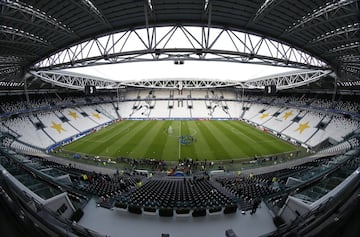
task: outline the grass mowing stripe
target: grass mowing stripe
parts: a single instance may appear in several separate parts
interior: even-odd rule
[[[241,129],[242,133],[249,138],[255,142],[247,143],[254,148],[251,148],[255,151],[256,151],[255,155],[263,155],[276,153],[273,148],[273,143],[277,143],[275,139],[271,137],[267,137],[264,135],[266,134],[261,131],[255,130],[254,128],[250,128],[246,126],[242,126],[243,124],[244,123],[239,123],[234,125]],[[262,141],[273,141],[270,143],[262,143]]]
[[[165,130],[169,127],[170,121],[158,121],[157,125],[154,126],[153,130],[148,132],[148,135],[153,136],[149,138],[149,146],[147,147],[143,147],[144,151],[144,155],[143,156],[147,158],[157,158],[164,159],[163,152],[166,142],[168,138],[167,133],[165,133]],[[146,139],[145,135],[143,139]]]
[[[119,124],[119,123],[107,127],[97,132],[80,139],[66,146],[67,151],[68,150],[72,150],[76,151],[78,149],[85,149],[89,151],[89,153],[93,153],[91,149],[94,149],[94,151],[102,149],[99,147],[104,146],[108,146],[108,142],[112,137],[112,133],[115,129],[116,130],[121,132],[123,128],[129,128],[126,126],[122,126],[125,124],[123,123]],[[90,142],[92,146],[90,148],[89,146],[88,142]],[[110,139],[105,139],[108,138]]]
[[[150,126],[145,127],[142,132],[142,136],[138,138],[136,143],[132,148],[132,157],[139,158],[143,157],[146,151],[149,147],[152,140],[153,140],[153,136],[152,136],[155,131],[156,133],[158,129],[161,125],[160,123],[156,123],[156,121],[148,121],[149,125]]]
[[[64,147],[63,149],[87,154],[114,157],[121,156],[135,158],[151,158],[169,160],[178,160],[179,156],[179,135],[180,123],[182,123],[181,130],[182,135],[190,135],[195,137],[196,141],[190,145],[181,145],[182,154],[180,158],[191,158],[195,160],[214,160],[237,159],[252,157],[256,155],[267,155],[296,150],[295,147],[271,135],[239,121],[199,121],[195,120],[185,121],[149,121],[124,121],[114,124],[95,133],[90,134]],[[171,134],[168,133],[170,125],[173,128]]]
[[[266,154],[274,154],[288,151],[295,150],[293,146],[273,136],[272,135],[259,130],[245,123],[241,122],[236,124],[234,123],[231,123],[237,127],[241,126],[244,130],[244,134],[246,134],[251,137],[257,137],[257,140],[255,144],[257,144],[257,148],[261,150],[261,154],[265,155]],[[236,121],[231,121],[234,122]]]
[[[204,134],[201,132],[200,127],[203,122],[204,121],[187,121],[190,130],[192,130],[196,131],[195,138],[196,136],[196,140],[194,144],[195,152],[191,158],[200,160],[211,159],[215,159],[214,151],[211,146],[207,143],[207,140]]]
[[[199,127],[199,128],[206,140],[206,142],[209,146],[214,155],[214,159],[222,160],[226,159],[231,156],[223,146],[220,140],[216,137],[218,135],[212,133],[208,126],[210,126],[207,124],[211,121],[204,121]]]
[[[211,132],[216,135],[219,140],[221,140],[221,143],[225,145],[226,143],[226,149],[231,156],[233,157],[242,156],[243,154],[242,150],[240,149],[239,144],[237,144],[233,141],[239,136],[234,135],[229,129],[223,129],[226,127],[221,125],[227,123],[223,121],[215,121],[212,123],[208,123]]]
[[[179,128],[180,124],[179,121],[169,121],[171,122],[166,129],[165,127],[166,131],[163,135],[167,137],[165,144],[162,154],[163,159],[170,160],[178,160],[179,155],[178,152],[178,146]],[[167,133],[168,131],[170,125],[173,129],[172,135]]]
[[[232,142],[238,149],[236,150],[239,150],[237,154],[234,154],[234,157],[248,157],[253,156],[254,145],[248,138],[247,140],[246,134],[244,137],[244,133],[243,133],[237,129],[239,128],[234,128],[231,123],[228,122],[224,123],[221,122],[217,124],[221,129],[224,132],[232,134],[228,136],[232,138]]]
[[[184,158],[190,158],[197,159],[195,148],[196,145],[194,143],[196,142],[194,142],[188,145],[181,145],[181,157]],[[196,139],[195,133],[194,129],[192,129],[190,128],[191,124],[189,121],[183,121],[182,124],[182,135],[190,135],[194,137]]]
[[[240,121],[231,121],[235,123],[229,123],[231,124],[238,128],[241,132],[242,133],[246,136],[252,141],[255,142],[259,142],[259,134],[261,138],[261,134],[262,135],[256,128],[248,126],[244,123]]]
[[[89,147],[89,152],[93,153],[99,151],[103,153],[107,153],[107,155],[111,155],[108,153],[114,153],[113,150],[117,151],[115,150],[117,149],[112,149],[112,146],[116,145],[121,138],[127,136],[127,134],[137,125],[134,123],[123,123],[109,129],[102,133],[101,134],[102,130],[98,133],[102,136],[98,136],[92,137],[94,138],[89,141],[100,140],[100,144]],[[93,135],[97,135],[96,133]]]
[[[120,133],[119,131],[118,133],[118,129],[113,129],[108,131],[108,133],[102,135],[104,136],[101,138],[106,140],[106,142],[104,142],[99,146],[90,149],[91,152],[96,152],[106,156],[115,155],[117,154],[120,146],[119,145],[120,141],[127,138],[129,136],[130,132],[131,131],[136,130],[138,126],[139,125],[131,121],[130,123],[126,123],[121,125]],[[106,139],[107,136],[110,136],[110,139]]]
[[[247,128],[239,121],[229,121],[229,123],[228,123],[232,128],[236,130],[236,132],[242,135],[241,137],[246,137],[246,141],[252,142],[255,143],[257,142],[258,137],[253,138],[255,137],[249,136],[249,134],[247,132]]]
[[[246,124],[247,123],[242,122],[243,125],[249,128],[248,130],[261,135],[263,136],[264,144],[270,144],[268,145],[275,144],[278,146],[274,148],[283,148],[286,150],[296,150],[294,146],[281,139],[280,139],[269,133],[266,133],[262,131],[255,129],[250,125]],[[273,143],[265,142],[267,141],[273,141]]]
[[[132,157],[134,149],[133,151],[134,146],[136,146],[143,135],[151,126],[151,124],[147,121],[142,122],[144,123],[140,123],[137,121],[132,121],[136,126],[133,127],[127,134],[116,141],[112,144],[107,149],[111,150],[116,149],[114,150],[118,150],[118,154],[127,157]]]
[[[249,137],[249,132],[247,127],[242,126],[242,123],[231,123],[236,121],[232,121],[227,124],[232,127],[231,131],[239,133],[238,139],[242,146],[243,150],[247,155],[249,157],[256,155],[260,155],[266,152],[261,145],[257,144],[259,140],[262,140],[261,135],[256,136],[256,140],[250,136]],[[254,152],[254,151],[256,151],[255,155]]]

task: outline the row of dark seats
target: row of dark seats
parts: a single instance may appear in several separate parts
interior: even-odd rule
[[[110,178],[111,177],[107,176],[109,178],[98,178],[93,180],[82,187],[81,189],[85,191],[93,194],[100,197],[108,197],[106,198],[113,197],[119,195],[124,192],[128,192],[129,191],[131,187],[135,186],[137,181],[131,176],[118,175],[114,175],[114,176]]]
[[[295,166],[274,171],[273,172],[269,172],[262,174],[255,175],[254,177],[257,181],[269,184],[273,181],[274,176],[278,182],[281,181],[286,182],[287,178],[297,173],[307,169],[312,169],[310,168],[316,167],[327,162],[331,157],[323,157],[325,158],[321,158],[304,163],[300,165]]]
[[[217,177],[215,180],[220,183],[225,190],[233,195],[237,197],[239,205],[242,210],[249,210],[252,206],[252,201],[256,198],[261,198],[269,195],[275,192],[268,185],[261,182],[254,178],[243,177],[237,176],[228,176],[230,177],[224,176],[226,177]]]
[[[227,205],[236,204],[236,199],[232,199],[231,195],[226,195],[215,187],[208,179],[198,179],[194,180],[190,178],[171,178],[157,179],[150,179],[141,186],[133,190],[121,198],[126,204],[135,206],[159,208],[202,208],[223,207]]]

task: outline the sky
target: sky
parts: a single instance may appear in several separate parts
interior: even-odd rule
[[[253,65],[244,63],[214,62],[204,61],[186,61],[181,65],[175,65],[173,61],[154,61],[152,62],[138,62],[114,64],[81,68],[66,69],[69,71],[95,76],[116,81],[126,81],[160,79],[212,79],[228,81],[244,81],[256,78],[296,70],[291,68],[257,65]]]
[[[69,71],[80,73],[117,81],[126,81],[160,79],[212,79],[230,81],[245,81],[247,80],[295,70],[291,68],[258,65],[235,62],[206,61],[194,60],[187,60],[181,65],[175,65],[173,61],[152,61],[152,55],[141,55],[140,59],[147,59],[150,61],[144,62],[135,62],[114,64],[67,69]],[[253,51],[262,56],[269,57],[277,57],[281,58],[283,54],[288,54],[291,61],[303,60],[299,52],[295,51],[289,51],[290,46],[278,43],[269,39],[263,40],[258,36],[236,31],[226,32],[221,29],[211,28],[208,39],[209,48],[216,50],[223,50],[227,52],[235,52],[250,53]],[[92,39],[90,43],[84,42],[80,43],[81,47],[75,45],[71,47],[71,52],[76,52],[80,55],[79,49],[82,49],[81,55],[87,55],[87,57],[100,57],[104,52],[113,53],[124,53],[142,50],[146,50],[149,46],[146,29],[137,29],[136,33],[124,31],[104,36],[98,38],[95,44]],[[152,47],[160,49],[194,49],[206,47],[200,43],[203,41],[203,28],[199,27],[186,27],[182,28],[166,27],[157,27],[155,40]],[[70,60],[67,54],[63,53],[58,57],[55,55],[54,59],[66,62]],[[208,59],[221,58],[218,56],[206,55]],[[160,55],[163,60],[167,55]],[[253,59],[252,62],[256,61],[258,59]]]

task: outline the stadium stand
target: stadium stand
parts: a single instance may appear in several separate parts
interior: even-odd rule
[[[182,236],[211,237],[261,236],[278,237],[303,236],[354,237],[359,235],[360,191],[360,127],[359,0],[291,1],[250,0],[227,1],[202,0],[198,1],[109,1],[93,0],[71,1],[43,1],[6,0],[0,3],[0,236],[65,236],[94,237],[117,236],[169,237]],[[85,151],[70,148],[75,146],[89,148]]]
[[[20,117],[19,117],[7,120],[3,123],[8,127],[11,127],[11,129],[21,136],[17,139],[21,142],[27,143],[36,147],[40,148],[44,148],[49,146],[55,142],[47,135],[45,133],[41,128],[41,124],[34,124],[31,119],[36,119],[32,116],[26,117],[27,116],[22,116]]]
[[[133,213],[157,213],[161,216],[172,216],[174,212],[178,215],[189,216],[191,212],[193,217],[208,215],[212,215],[216,213],[234,213],[238,207],[243,213],[253,208],[253,200],[260,197],[273,211],[281,213],[278,215],[286,215],[286,211],[280,209],[292,196],[310,201],[308,195],[316,191],[319,195],[311,194],[311,200],[317,200],[342,183],[337,177],[337,183],[331,182],[333,186],[327,186],[327,192],[322,192],[321,189],[312,187],[315,180],[333,180],[335,176],[339,177],[339,173],[349,175],[359,164],[358,153],[348,153],[338,156],[331,155],[317,158],[292,166],[288,164],[287,166],[281,165],[277,170],[248,176],[244,173],[240,175],[210,176],[206,173],[202,174],[196,174],[191,177],[169,177],[165,174],[159,173],[149,176],[135,172],[129,173],[116,173],[112,175],[96,173],[89,170],[83,170],[67,165],[60,165],[52,161],[46,160],[37,156],[20,156],[5,152],[0,161],[14,176],[23,173],[23,169],[27,172],[33,172],[36,177],[54,185],[49,193],[42,191],[41,196],[46,197],[58,195],[65,190],[73,205],[77,207],[84,207],[90,198],[90,194],[96,197],[98,205],[104,208],[116,210],[126,210]],[[352,138],[332,149],[338,152],[339,148],[343,153],[359,147],[359,139]],[[56,181],[43,174],[61,174],[61,172],[68,174],[71,181],[70,186]],[[2,144],[9,146],[12,142],[11,138],[2,138]],[[31,182],[24,175],[21,182]],[[303,180],[297,184],[289,180]],[[11,168],[10,164],[17,164],[15,169]],[[61,186],[54,189],[56,183]],[[299,190],[295,196],[293,190]],[[36,193],[39,189],[31,189]],[[332,150],[324,151],[331,154]]]
[[[225,194],[209,182],[206,177],[202,176],[203,177],[194,176],[194,179],[184,178],[175,178],[171,179],[167,178],[155,178],[148,180],[142,184],[142,186],[129,193],[129,194],[122,198],[129,205],[145,207],[164,208],[174,208],[179,209],[188,208],[192,209],[199,208],[209,209],[217,207],[224,207],[228,205],[232,205],[236,204],[232,200],[231,196]]]
[[[32,100],[29,106],[30,110],[37,111],[43,106],[40,111],[34,113],[28,117],[20,115],[28,110],[25,101],[11,102],[7,101],[0,105],[4,108],[11,104],[10,109],[4,115],[10,112],[18,114],[16,118],[3,119],[1,129],[5,132],[17,137],[19,142],[27,143],[35,148],[45,149],[55,143],[60,142],[81,133],[121,118],[143,119],[156,118],[206,118],[223,118],[230,119],[239,117],[270,130],[311,148],[315,148],[326,142],[333,144],[340,142],[349,134],[359,127],[359,121],[348,117],[344,117],[341,113],[352,111],[356,108],[355,102],[334,101],[330,107],[328,100],[302,97],[300,99],[295,97],[263,97],[248,95],[240,100],[234,100],[235,94],[228,91],[216,93],[210,90],[198,90],[186,91],[180,95],[171,91],[151,90],[145,90],[140,92],[131,91],[125,94],[123,98],[129,98],[134,95],[137,99],[128,101],[121,101],[115,96],[110,96],[87,98],[79,96],[74,96],[59,98],[54,96],[45,101],[41,98]],[[342,111],[333,110],[330,114],[328,108],[340,105],[345,105]],[[40,142],[34,142],[34,135]],[[168,106],[170,102],[173,106],[170,110]],[[69,107],[57,109],[62,106]],[[187,97],[191,95],[191,100]],[[272,101],[272,106],[268,104]],[[281,106],[286,103],[286,107]],[[309,107],[300,107],[305,105]],[[15,143],[17,148],[19,144]]]

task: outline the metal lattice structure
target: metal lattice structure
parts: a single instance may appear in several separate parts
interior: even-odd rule
[[[247,81],[243,84],[247,88],[263,88],[269,85],[276,85],[277,90],[281,90],[293,88],[305,85],[316,81],[333,73],[329,70],[301,70],[295,72],[289,73],[285,73],[258,78]]]
[[[268,85],[276,85],[278,90],[293,88],[313,82],[329,75],[332,71],[328,70],[297,70],[293,72],[284,73],[255,79],[244,82],[232,81],[227,81],[212,79],[186,79],[182,78],[176,79],[148,79],[132,81],[122,81],[116,82],[102,78],[85,75],[60,70],[54,71],[31,71],[30,73],[35,76],[40,78],[45,81],[52,84],[72,89],[81,90],[87,85],[93,85],[100,89],[110,89],[131,87],[161,89],[176,89],[180,90],[185,89],[213,88],[226,87],[239,87],[253,89],[262,89]]]
[[[9,82],[20,82],[24,80],[24,74],[37,64],[38,68],[44,69],[126,62],[140,60],[198,60],[229,61],[245,63],[256,63],[268,65],[289,66],[300,68],[318,68],[322,71],[328,65],[338,76],[338,80],[358,80],[360,72],[359,57],[360,53],[359,8],[359,0],[296,1],[270,0],[187,0],[183,1],[173,0],[162,1],[158,0],[142,0],[134,1],[124,0],[114,1],[92,0],[1,0],[0,5],[0,58],[5,59],[0,61],[0,81]],[[128,50],[128,42],[124,44],[126,37],[137,39],[138,44],[144,46],[138,50]],[[170,45],[173,34],[181,34],[188,45]],[[97,47],[99,52],[85,57],[88,46]],[[227,41],[229,48],[216,48],[216,42]],[[166,36],[157,29],[169,27],[169,35]],[[198,27],[200,33],[194,33],[191,27]],[[124,37],[124,41],[116,41],[120,35]],[[266,47],[272,48],[266,51]]]
[[[177,25],[172,27],[167,27],[130,30],[98,37],[67,48],[35,64],[34,68],[39,70],[72,68],[108,64],[132,62],[176,60],[191,60],[235,62],[277,66],[300,68],[325,68],[328,66],[319,59],[308,54],[298,49],[282,43],[264,37],[223,28],[191,27],[181,25]]]

